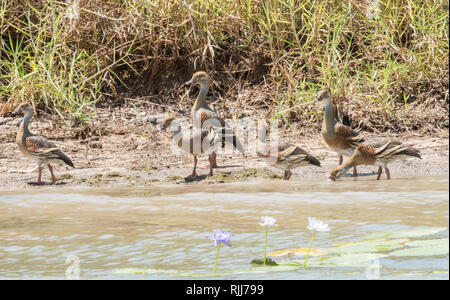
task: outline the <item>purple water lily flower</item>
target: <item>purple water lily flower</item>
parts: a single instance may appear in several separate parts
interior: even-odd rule
[[[223,243],[231,247],[230,240],[233,235],[233,234],[220,230],[215,229],[214,232],[213,236],[207,237],[209,238],[213,240],[214,240],[214,245],[216,246],[220,244],[221,243]]]

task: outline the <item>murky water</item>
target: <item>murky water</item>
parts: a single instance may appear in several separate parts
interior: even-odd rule
[[[308,247],[312,234],[306,227],[308,217],[315,217],[328,223],[332,231],[317,234],[313,248],[330,247],[335,244],[361,240],[368,234],[426,227],[447,227],[435,238],[449,238],[449,202],[448,177],[415,177],[376,181],[372,178],[360,178],[355,181],[349,177],[339,182],[318,181],[286,182],[281,181],[215,185],[174,185],[155,188],[124,188],[112,190],[84,189],[77,190],[41,188],[32,192],[0,194],[0,278],[66,278],[66,272],[71,276],[73,268],[78,263],[81,278],[145,279],[185,278],[163,273],[145,274],[131,274],[117,272],[127,268],[134,268],[178,271],[182,273],[211,273],[216,251],[212,241],[208,238],[214,229],[222,229],[233,233],[232,246],[221,249],[217,270],[228,274],[219,278],[232,279],[365,279],[367,275],[365,268],[339,267],[311,267],[305,270],[258,273],[229,273],[233,270],[251,268],[250,260],[263,257],[264,230],[258,223],[264,214],[277,218],[277,225],[269,231],[268,252],[289,248]],[[379,279],[448,279],[449,253],[442,255],[415,257],[391,257],[380,259]]]

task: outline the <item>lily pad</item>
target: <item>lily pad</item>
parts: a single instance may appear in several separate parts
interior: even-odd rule
[[[300,265],[296,262],[294,263],[285,263],[279,264],[276,266],[265,267],[263,266],[253,268],[245,269],[240,269],[229,272],[228,275],[239,274],[250,274],[254,273],[258,274],[271,273],[278,272],[295,271],[299,269]]]
[[[390,253],[390,256],[397,257],[403,257],[416,256],[420,257],[425,256],[435,256],[448,255],[449,253],[449,248],[448,244],[446,245],[439,245],[433,244],[433,247],[415,247],[397,250]]]
[[[382,258],[387,256],[387,254],[375,253],[352,253],[348,254],[345,254],[333,256],[324,257],[316,258],[308,260],[308,266],[325,267],[360,267],[365,268],[372,264],[374,260]]]
[[[436,234],[448,229],[445,227],[429,227],[421,226],[402,231],[385,232],[368,234],[367,239],[387,239],[387,238],[391,239],[414,238],[418,238]]]
[[[365,253],[384,252],[402,248],[404,243],[408,241],[407,239],[395,239],[391,240],[381,239],[374,239],[372,240],[367,240],[354,242],[350,242],[342,244],[339,244],[325,250],[330,253],[340,254],[351,253]]]
[[[406,246],[413,247],[419,247],[438,248],[446,248],[448,251],[449,245],[449,238],[444,238],[440,239],[419,240],[412,241],[405,243]]]
[[[120,274],[132,274],[136,275],[157,274],[167,274],[173,277],[193,277],[198,278],[230,276],[230,275],[243,274],[259,274],[292,271],[296,271],[300,267],[299,263],[295,262],[284,262],[283,264],[274,266],[264,266],[262,265],[257,267],[232,270],[226,270],[222,272],[216,273],[209,272],[205,273],[194,272],[173,270],[151,269],[127,268],[117,270],[115,273]]]
[[[302,257],[306,257],[307,251],[308,253],[308,249],[307,247],[303,247],[301,248],[285,249],[269,253],[268,256],[275,258],[287,258],[297,256]],[[311,249],[309,255],[311,257],[319,256],[323,256],[329,254],[324,250],[326,249]]]

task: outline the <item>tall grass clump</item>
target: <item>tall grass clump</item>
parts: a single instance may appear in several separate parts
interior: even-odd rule
[[[159,104],[179,106],[180,84],[196,70],[207,70],[215,80],[214,93],[239,106],[266,109],[270,116],[282,118],[286,124],[294,122],[317,124],[321,108],[309,103],[321,87],[330,89],[346,123],[354,123],[369,130],[396,130],[448,128],[448,1],[388,0],[339,1],[335,0],[186,0],[144,1],[140,0],[112,1],[98,0],[36,1],[0,0],[0,92],[1,114],[8,113],[19,101],[30,100],[38,107],[54,112],[64,119],[88,120],[98,105],[123,105],[123,99],[144,96]]]

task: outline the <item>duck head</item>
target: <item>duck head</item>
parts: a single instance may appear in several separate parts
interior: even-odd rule
[[[28,113],[31,114],[33,111],[33,109],[31,105],[27,102],[20,104],[12,113],[11,115],[14,116],[24,115]]]
[[[209,84],[209,77],[207,73],[203,71],[199,71],[199,72],[194,73],[190,81],[185,82],[185,85],[200,85],[200,86]]]
[[[315,100],[315,102],[318,102],[322,100],[329,99],[330,97],[328,90],[324,89],[319,91],[317,96]]]

